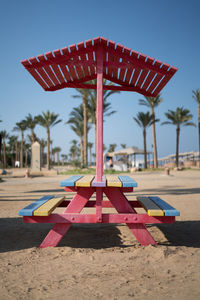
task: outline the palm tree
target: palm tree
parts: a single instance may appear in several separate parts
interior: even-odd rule
[[[55,154],[57,154],[57,163],[59,166],[60,161],[59,156],[60,151],[61,153],[61,148],[60,147],[56,147],[53,149]]]
[[[70,117],[66,124],[70,124],[71,129],[73,130],[80,139],[80,144],[81,160],[81,164],[83,167],[84,163],[84,125],[83,107],[82,103],[81,105],[75,108],[74,107],[71,113],[70,112]],[[88,133],[91,127],[87,124],[87,131]]]
[[[192,94],[193,92],[193,97],[197,103],[198,105],[198,132],[199,148],[199,168],[200,166],[200,89],[197,89],[195,92],[193,89]]]
[[[51,128],[56,125],[62,121],[61,119],[58,119],[59,114],[55,114],[54,112],[51,113],[48,109],[47,112],[42,112],[42,114],[36,117],[37,122],[43,127],[46,128],[47,134],[47,169],[50,170],[50,161],[49,157],[50,151],[50,128]]]
[[[90,93],[91,92],[87,89],[76,89],[76,91],[81,95],[75,95],[72,97],[77,98],[82,98],[83,116],[83,165],[84,163],[87,167],[88,160],[87,153],[88,152],[87,149],[88,145],[87,141],[88,131],[88,118],[87,113],[88,105],[88,101]]]
[[[14,156],[18,155],[14,153],[18,152],[17,151],[17,146],[16,148],[17,144],[17,136],[13,135],[11,136],[9,136],[9,146],[11,154],[12,167],[14,167],[15,164],[14,163],[15,159],[16,160]]]
[[[31,136],[32,142],[33,144],[36,140],[36,135],[34,131],[34,129],[37,123],[37,117],[34,117],[29,113],[25,120],[27,124],[27,129],[30,129],[31,131]]]
[[[96,105],[97,93],[96,89],[94,90],[90,90],[89,98],[88,103],[88,108],[89,122],[95,125],[95,146],[96,144],[97,129],[96,124]],[[110,116],[116,112],[117,111],[111,110],[111,103],[108,102],[108,98],[113,94],[115,93],[119,93],[119,91],[109,90],[103,90],[103,113],[104,117]],[[97,79],[90,81],[91,84],[97,84]],[[102,84],[106,84],[107,82],[108,81],[104,79]],[[109,85],[114,85],[113,83],[109,83]]]
[[[108,150],[108,152],[114,152],[117,146],[117,144],[110,144]]]
[[[188,109],[184,109],[183,107],[177,107],[176,111],[168,110],[168,111],[165,115],[169,121],[166,121],[162,123],[162,125],[167,124],[175,125],[176,127],[176,165],[178,168],[179,164],[179,145],[180,131],[181,125],[184,126],[197,126],[192,122],[190,122],[193,116]]]
[[[78,153],[78,146],[77,148],[78,142],[75,140],[73,140],[71,141],[72,145],[70,148],[70,153],[72,161],[75,161],[77,159]]]
[[[154,97],[145,97],[145,99],[140,99],[138,104],[146,106],[151,109],[152,119],[152,130],[153,142],[154,160],[154,168],[157,168],[158,166],[157,146],[156,139],[155,118],[155,107],[157,107],[163,100],[159,94],[158,96]]]
[[[6,141],[9,137],[9,134],[4,130],[0,132],[1,138],[2,136],[3,148],[3,167],[5,168],[7,167],[6,152]]]
[[[29,152],[31,148],[31,144],[27,143],[24,144],[25,154],[25,165],[26,169],[28,166],[28,160]]]
[[[22,121],[16,123],[16,125],[13,129],[13,131],[20,131],[21,133],[21,141],[20,156],[20,167],[23,168],[23,146],[24,132],[27,128],[27,125],[26,120],[22,120]]]
[[[64,165],[64,162],[67,161],[68,157],[69,156],[65,154],[61,154],[62,160],[62,165]]]
[[[122,149],[125,149],[126,148],[126,144],[121,144]]]
[[[39,139],[39,141],[41,148],[41,165],[43,168],[44,164],[44,149],[46,146],[46,141],[43,139]]]
[[[138,112],[137,116],[133,118],[139,126],[140,127],[142,128],[143,132],[144,150],[144,164],[145,170],[147,167],[147,155],[146,138],[146,131],[148,127],[152,125],[152,122],[156,122],[159,120],[155,119],[153,121],[152,116],[149,111],[145,113],[143,112]]]
[[[93,143],[89,142],[88,141],[89,155],[89,164],[91,167],[92,163],[92,151]]]

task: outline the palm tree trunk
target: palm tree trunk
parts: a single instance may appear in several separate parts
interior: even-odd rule
[[[41,145],[41,167],[43,167],[43,161],[44,153],[44,149]]]
[[[84,130],[83,134],[84,134],[83,140],[84,156],[84,164],[87,166],[87,139],[87,99],[84,95],[83,97],[83,117],[84,125],[83,132]]]
[[[47,130],[47,169],[50,170],[50,131],[48,127]]]
[[[92,163],[92,148],[90,146],[90,159],[89,164],[91,167]]]
[[[15,151],[16,151],[15,160],[16,162],[18,159],[18,144],[16,140]]]
[[[180,166],[179,165],[179,143],[180,131],[180,127],[177,127],[176,132],[177,130],[176,144],[176,167]]]
[[[6,158],[6,145],[4,141],[3,144],[3,164],[5,169],[7,167]]]
[[[147,157],[146,142],[146,131],[144,128],[143,132],[144,146],[144,168],[147,169]]]
[[[84,143],[83,138],[81,138],[80,145],[80,150],[81,162],[81,166],[85,165],[84,164]]]
[[[20,168],[23,168],[23,130],[21,133],[21,142],[20,157]]]
[[[158,164],[157,151],[156,137],[155,122],[155,117],[154,108],[152,108],[152,121],[153,119],[152,127],[152,131],[153,143],[154,159],[154,168],[158,168]]]
[[[28,151],[26,149],[25,154],[25,166],[27,169],[28,163]]]

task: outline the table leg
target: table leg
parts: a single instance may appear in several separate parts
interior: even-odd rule
[[[128,202],[128,200],[120,189],[116,188],[110,189],[106,188],[105,187],[104,192],[115,208],[119,213],[132,213],[137,214],[137,213],[134,208],[132,208]],[[145,224],[141,223],[127,223],[127,225],[131,231],[133,233],[140,244],[146,246],[151,244],[152,245],[157,245],[156,241],[153,238],[146,228]]]
[[[64,213],[80,213],[88,201],[91,197],[95,190],[94,188],[80,188],[77,193],[72,200],[65,210]],[[60,241],[67,232],[71,226],[71,224],[66,224],[56,223],[47,235],[43,241],[40,246],[40,248],[51,247],[55,247]]]

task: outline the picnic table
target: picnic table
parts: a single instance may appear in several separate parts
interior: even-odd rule
[[[179,212],[159,197],[138,197],[133,201],[129,201],[125,194],[133,191],[137,184],[130,176],[103,175],[103,90],[134,91],[149,97],[156,97],[178,69],[130,49],[107,39],[98,37],[84,42],[40,55],[22,61],[23,65],[45,91],[54,91],[65,88],[97,89],[96,118],[97,122],[96,167],[96,176],[90,175],[74,175],[60,183],[66,192],[75,192],[73,200],[69,201],[64,197],[56,197],[52,195],[47,195],[24,208],[19,213],[27,223],[52,223],[55,224],[39,247],[56,246],[73,223],[125,223],[141,245],[157,244],[146,227],[145,223],[173,223]],[[95,207],[95,214],[80,213],[86,207]],[[103,213],[104,207],[116,209],[117,213]],[[104,78],[118,85],[106,85],[102,82]],[[56,213],[56,207],[64,207],[64,212]],[[146,213],[137,213],[138,207],[143,207]],[[97,85],[88,82],[96,77]],[[94,193],[96,196],[95,200],[90,200]],[[108,199],[103,199],[104,194]]]

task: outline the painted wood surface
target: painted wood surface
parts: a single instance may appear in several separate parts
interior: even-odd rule
[[[92,175],[86,175],[76,181],[75,184],[75,186],[80,187],[90,187],[92,182],[94,178],[94,176]]]
[[[64,197],[57,197],[53,198],[49,200],[42,205],[38,208],[35,211],[34,209],[33,215],[36,216],[48,216],[53,212],[56,207],[60,205],[60,203],[66,198]]]
[[[116,209],[118,213],[130,213],[134,214],[135,219],[137,222],[137,213],[135,209],[129,204],[128,200],[124,194],[117,188],[110,189],[105,187],[104,192],[113,205]],[[146,246],[151,244],[153,245],[157,245],[156,241],[153,238],[146,228],[145,224],[139,223],[128,223],[127,225],[131,231],[133,233],[140,244]],[[126,217],[125,216],[124,221],[126,221]]]
[[[96,54],[97,58],[97,93],[96,114],[96,158],[97,156],[96,163],[96,178],[97,182],[101,182],[102,181],[103,171],[103,48],[99,47]]]
[[[150,196],[149,198],[161,208],[164,212],[165,216],[180,216],[180,212],[173,207],[163,200],[161,198],[157,197]]]
[[[73,198],[72,200],[65,210],[64,213],[80,213],[85,206],[94,192],[94,188],[81,188]],[[57,245],[69,229],[71,226],[71,224],[66,224],[56,223],[47,235],[43,241],[40,246],[40,248],[53,247],[57,246]]]
[[[164,216],[164,211],[151,200],[150,198],[146,197],[139,196],[138,198],[137,196],[137,199],[141,204],[143,207],[147,212],[149,216]]]
[[[109,187],[122,187],[122,183],[118,177],[117,175],[106,175],[107,185]]]
[[[57,90],[63,88],[70,87],[69,84],[91,81],[97,73],[98,63],[97,54],[100,47],[103,51],[102,59],[103,61],[103,77],[108,76],[112,82],[116,83],[122,88],[134,88],[143,95],[155,97],[162,89],[176,72],[176,68],[168,65],[131,49],[102,37],[97,37],[97,38],[69,46],[64,48],[48,52],[44,54],[24,60],[21,63],[41,86],[44,90],[49,91]],[[77,88],[81,86],[73,86]]]
[[[106,176],[104,175],[103,174],[102,179],[101,181],[97,181],[97,177],[95,176],[94,180],[92,182],[92,186],[95,187],[106,187]]]
[[[83,175],[74,175],[70,177],[65,180],[60,182],[60,186],[62,187],[69,186],[67,187],[73,186],[71,187],[75,186],[76,181],[83,177]]]
[[[55,197],[51,195],[47,196],[45,196],[34,202],[30,204],[21,210],[20,210],[18,214],[21,216],[32,216],[34,211],[35,210],[48,201],[53,198]]]
[[[118,177],[122,183],[122,186],[125,187],[137,187],[137,182],[132,179],[131,177],[127,176],[120,176],[122,175],[118,176]]]

